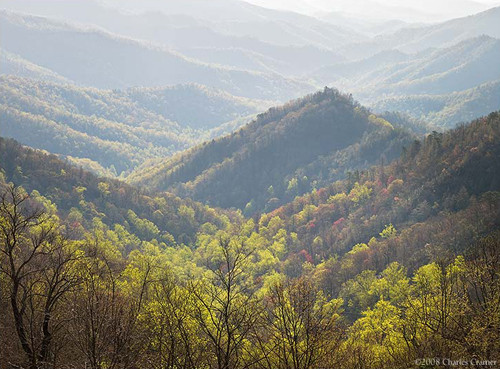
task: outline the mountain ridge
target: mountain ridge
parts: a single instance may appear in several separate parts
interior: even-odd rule
[[[153,188],[164,190],[169,189],[177,193],[218,206],[243,208],[253,201],[256,209],[264,209],[270,200],[270,208],[284,200],[310,189],[313,181],[324,183],[329,180],[342,178],[347,170],[364,167],[366,159],[373,163],[385,153],[392,158],[397,155],[405,142],[409,142],[411,134],[396,129],[384,119],[378,118],[352,100],[352,96],[342,94],[335,90],[326,89],[278,108],[273,108],[258,116],[256,120],[234,133],[190,149],[150,168],[142,168],[129,176],[128,181],[135,184],[149,185]],[[309,165],[320,165],[322,175],[302,181],[305,174],[297,177],[303,167]],[[343,162],[342,156],[356,157],[360,151],[365,158],[351,168],[348,162]],[[342,152],[332,164],[326,160],[320,164],[314,164],[318,158]],[[385,142],[382,146],[375,142]]]

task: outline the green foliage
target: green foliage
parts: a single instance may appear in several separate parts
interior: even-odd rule
[[[358,365],[367,368],[406,367],[422,357],[483,357],[496,360],[500,351],[498,311],[500,262],[498,230],[500,196],[494,190],[499,182],[499,114],[494,114],[445,134],[434,133],[407,148],[398,162],[351,174],[348,179],[316,190],[266,214],[244,218],[239,211],[221,210],[168,194],[144,192],[117,181],[103,179],[59,161],[56,157],[23,147],[11,140],[0,139],[2,194],[10,181],[24,186],[16,190],[27,205],[13,207],[10,194],[0,202],[0,282],[1,345],[7,349],[8,361],[22,366],[28,361],[57,358],[67,364],[88,360],[96,368],[110,366],[118,368],[178,365],[182,367],[254,368],[256,363],[267,369],[281,368],[312,369],[318,367],[352,368]],[[13,301],[33,303],[33,313],[25,314],[31,325],[32,347],[41,348],[44,335],[53,331],[46,353],[34,356],[23,346],[12,298],[17,274],[8,271],[14,265],[29,269],[29,274],[21,274],[29,299],[16,295]],[[42,313],[52,279],[45,277],[64,271],[62,281],[73,281],[46,315]],[[41,209],[40,220],[23,223],[32,209]],[[24,252],[38,243],[40,248],[34,259]],[[10,249],[13,231],[19,244]],[[51,319],[44,331],[44,316]],[[298,187],[304,176],[296,176]]]
[[[365,185],[361,185],[357,182],[356,182],[353,189],[350,192],[348,196],[354,203],[361,203],[368,199],[372,193],[372,189],[369,188]]]
[[[350,329],[343,349],[347,354],[347,362],[344,363],[345,367],[353,367],[353,365],[363,365],[363,367],[374,368],[386,367],[396,363],[400,360],[405,349],[402,331],[403,323],[400,316],[400,310],[398,309],[389,302],[382,299],[376,303],[375,307],[364,312],[362,317],[356,321]]]
[[[387,225],[386,225],[384,229],[379,234],[381,237],[385,239],[389,239],[394,237],[397,235],[397,231],[393,225],[391,224]]]
[[[368,117],[369,121],[373,124],[383,127],[389,128],[392,129],[394,128],[391,123],[390,123],[386,120],[383,118],[375,116],[377,115],[371,114]]]
[[[226,221],[224,212],[219,212],[189,200],[182,200],[170,194],[148,195],[121,182],[102,179],[62,162],[54,156],[22,147],[13,141],[0,138],[0,155],[5,161],[0,162],[0,168],[5,171],[6,179],[24,187],[29,191],[36,190],[51,202],[52,206],[56,206],[58,211],[66,217],[68,213],[72,214],[67,226],[69,230],[81,235],[81,227],[88,229],[93,227],[94,219],[98,218],[111,230],[116,223],[144,241],[156,240],[170,245],[194,243],[199,228],[204,224],[211,224],[216,227],[224,228]],[[36,168],[36,170],[29,169],[29,176],[20,176],[18,168]]]

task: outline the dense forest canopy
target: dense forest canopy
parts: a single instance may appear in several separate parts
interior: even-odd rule
[[[415,0],[389,6],[382,1],[264,0],[0,0],[0,369],[393,369],[500,368],[500,17],[500,9],[483,0],[435,0],[426,5]]]
[[[0,76],[0,114],[2,135],[16,139],[27,145],[61,155],[75,163],[100,174],[123,177],[148,159],[162,158],[189,147],[211,137],[213,128],[218,128],[218,136],[235,127],[229,123],[237,120],[234,125],[243,124],[253,115],[268,106],[268,102],[237,97],[199,85],[183,85],[164,88],[137,88],[122,90],[100,90],[93,88],[82,88],[67,84],[60,84],[10,76]],[[224,129],[224,122],[229,126]]]
[[[398,156],[403,146],[410,143],[414,137],[409,130],[393,125],[384,119],[374,115],[354,101],[351,96],[342,94],[336,90],[326,88],[322,91],[277,108],[273,108],[258,116],[256,120],[231,135],[206,143],[180,154],[152,167],[142,167],[129,177],[130,182],[164,190],[169,190],[215,206],[247,208],[247,215],[266,209],[271,210],[314,188],[319,188],[335,180],[345,178],[347,172],[365,168],[382,160],[391,160]]]
[[[2,197],[0,212],[2,284],[2,346],[7,348],[5,362],[27,363],[34,369],[45,363],[57,366],[85,361],[93,368],[163,367],[175,362],[174,367],[254,368],[379,367],[408,367],[421,357],[474,357],[498,360],[499,255],[500,189],[500,113],[493,114],[446,133],[434,133],[409,145],[397,161],[350,174],[349,178],[315,190],[272,212],[245,219],[240,212],[217,210],[169,195],[144,192],[115,180],[105,180],[61,162],[57,157],[23,147],[11,140],[1,139]]]

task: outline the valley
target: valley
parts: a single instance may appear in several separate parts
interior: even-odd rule
[[[453,4],[439,0],[425,11],[415,2],[399,6],[383,0],[332,4],[320,0],[272,1],[267,5],[257,0],[143,0],[0,0],[0,369],[320,369],[443,368],[447,364],[428,359],[479,360],[493,369],[500,360],[500,6],[494,3],[463,1]]]

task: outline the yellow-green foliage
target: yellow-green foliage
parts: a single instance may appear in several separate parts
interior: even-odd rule
[[[353,202],[357,204],[362,203],[369,198],[372,193],[373,190],[367,186],[367,185],[356,182],[353,188],[350,192],[348,198]]]
[[[386,128],[394,129],[394,128],[391,123],[388,122],[388,121],[373,114],[370,114],[368,117],[370,123],[383,127],[388,127]]]
[[[391,224],[387,225],[386,225],[384,229],[379,234],[381,237],[385,239],[389,239],[394,237],[397,235],[397,231],[393,225]]]
[[[344,364],[346,368],[359,366],[366,368],[381,368],[391,366],[394,360],[403,354],[406,348],[403,335],[403,323],[400,310],[389,302],[382,299],[376,303],[375,308],[363,312],[363,317],[357,320],[349,330],[347,339],[342,349],[346,354],[346,358],[347,362]]]

